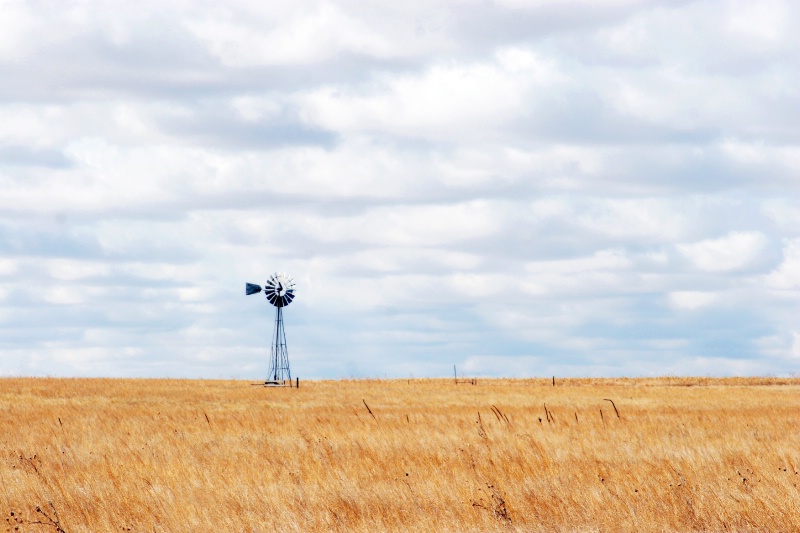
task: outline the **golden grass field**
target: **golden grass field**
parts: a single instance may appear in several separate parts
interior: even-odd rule
[[[65,532],[312,531],[771,531],[800,532],[800,379],[653,379],[551,380],[479,380],[475,386],[446,380],[359,380],[300,382],[300,389],[259,387],[243,381],[0,378],[0,505],[4,530]]]

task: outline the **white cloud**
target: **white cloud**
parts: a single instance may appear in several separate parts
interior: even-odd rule
[[[88,297],[84,288],[77,286],[55,286],[45,291],[42,297],[46,302],[58,305],[75,305],[85,303]]]
[[[278,116],[281,110],[281,106],[275,100],[274,96],[243,95],[243,96],[234,97],[231,102],[232,106],[245,121],[254,122]]]
[[[800,239],[794,239],[785,241],[783,251],[783,260],[777,268],[765,276],[764,280],[768,287],[776,289],[800,289]]]
[[[406,248],[392,245],[388,242],[389,246],[361,251],[327,259],[324,266],[328,272],[350,275],[354,272],[389,273],[397,273],[414,270],[437,270],[443,273],[450,274],[454,272],[474,270],[485,263],[485,259],[480,255],[472,253],[465,253],[435,248],[423,247],[412,247]]]
[[[82,261],[67,259],[50,259],[45,264],[52,278],[58,280],[71,281],[83,279],[88,277],[107,276],[110,271],[110,265],[96,261]]]
[[[649,237],[656,241],[668,241],[679,237],[687,232],[687,218],[681,207],[675,205],[671,202],[660,199],[638,198],[640,199],[605,199],[593,201],[579,212],[575,212],[575,217],[580,224],[592,231],[615,237],[633,237],[642,236]]]
[[[718,295],[712,292],[702,291],[675,291],[668,295],[670,305],[679,310],[693,310],[705,308],[715,303],[718,299]]]
[[[35,42],[34,35],[43,28],[43,23],[38,16],[31,11],[31,5],[26,2],[11,0],[0,1],[0,10],[4,14],[0,22],[0,59],[8,61],[15,61],[24,60],[31,50]]]
[[[755,3],[739,0],[732,2],[727,14],[727,26],[729,30],[737,35],[737,37],[746,39],[753,45],[764,47],[769,47],[781,42],[788,28],[787,23],[791,19],[786,1],[776,0],[768,0]]]
[[[498,63],[502,70],[519,76],[525,76],[525,82],[547,85],[566,82],[568,78],[562,71],[558,63],[552,58],[545,57],[531,49],[522,47],[505,47],[498,50],[495,55]]]
[[[250,17],[242,17],[243,13],[227,9],[213,16],[185,21],[187,28],[209,46],[210,51],[226,65],[237,67],[250,67],[255,66],[313,64],[342,53],[355,53],[380,57],[390,57],[405,54],[402,46],[383,32],[366,22],[350,16],[338,5],[328,2],[301,2],[292,4],[276,3],[269,9],[248,10]]]
[[[299,229],[324,241],[333,242],[354,241],[380,246],[433,246],[451,244],[456,242],[490,236],[496,233],[500,228],[501,215],[494,206],[485,202],[471,202],[466,204],[417,206],[395,206],[391,208],[377,208],[361,216],[342,218],[320,218],[304,220]]]
[[[767,239],[765,235],[759,232],[752,231],[750,232],[732,232],[723,237],[715,239],[707,239],[694,243],[676,245],[677,250],[698,269],[708,272],[729,272],[746,268],[754,264],[766,247]]]
[[[756,169],[759,173],[777,174],[776,178],[791,184],[796,178],[796,174],[800,169],[800,149],[796,146],[771,146],[761,141],[744,141],[737,139],[725,139],[720,144],[720,148],[723,154],[742,167]]]
[[[800,334],[796,331],[790,330],[781,334],[763,337],[756,339],[755,342],[761,352],[768,357],[774,358],[794,360],[800,359]],[[796,373],[793,369],[792,374]]]
[[[525,9],[536,10],[549,7],[558,7],[568,12],[588,7],[612,8],[617,7],[629,7],[646,5],[650,2],[646,0],[605,0],[601,1],[585,0],[569,0],[565,1],[555,0],[497,0],[499,5],[516,9]]]
[[[0,258],[0,276],[8,276],[13,274],[17,272],[18,268],[18,262],[16,259],[12,259]]]
[[[369,85],[354,91],[339,87],[328,87],[309,93],[301,102],[304,117],[311,123],[341,132],[382,132],[441,140],[491,137],[494,129],[530,109],[526,104],[528,92],[536,86],[547,86],[558,83],[562,78],[554,65],[540,61],[533,55],[524,51],[503,50],[499,55],[501,66],[493,63],[447,63],[434,65],[421,74],[381,76]]]
[[[633,73],[624,72],[616,78],[616,83],[608,87],[610,99],[619,112],[651,124],[664,126],[675,129],[696,129],[709,122],[728,122],[730,118],[730,109],[735,108],[746,114],[752,107],[750,102],[742,101],[742,93],[734,88],[725,80],[684,72],[678,66],[666,65],[650,71]],[[714,99],[707,99],[707,94],[714,94]]]
[[[526,289],[534,294],[559,293],[567,292],[573,294],[588,294],[598,292],[607,292],[611,290],[624,292],[629,281],[621,274],[628,270],[633,265],[624,252],[616,250],[603,250],[588,257],[566,260],[560,260],[529,262],[525,266],[527,284]]]
[[[796,235],[800,234],[800,210],[797,199],[783,198],[775,198],[762,202],[762,210],[766,216],[770,218],[783,233],[787,235]]]

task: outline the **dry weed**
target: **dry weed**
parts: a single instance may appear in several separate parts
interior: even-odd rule
[[[299,389],[269,389],[238,381],[67,379],[0,379],[0,505],[7,531],[97,532],[102,531],[578,531],[800,531],[800,432],[796,431],[800,402],[800,380],[663,378],[640,380],[533,380],[481,380],[475,385],[457,384],[452,380],[356,380],[304,382]]]

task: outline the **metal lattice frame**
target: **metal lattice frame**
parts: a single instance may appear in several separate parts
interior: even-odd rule
[[[287,345],[283,321],[282,307],[276,307],[275,329],[274,328],[269,371],[267,382],[271,382],[280,383],[287,379],[291,381],[291,373],[289,365]]]

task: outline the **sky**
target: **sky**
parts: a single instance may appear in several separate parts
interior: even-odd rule
[[[461,376],[537,377],[795,375],[800,372],[800,6],[792,1],[514,0],[436,1],[30,1],[0,0],[0,376],[79,376],[265,379],[275,312],[262,295],[245,296],[245,282],[264,284],[273,272],[287,272],[296,281],[297,297],[283,313],[292,375],[302,378],[403,378]]]

